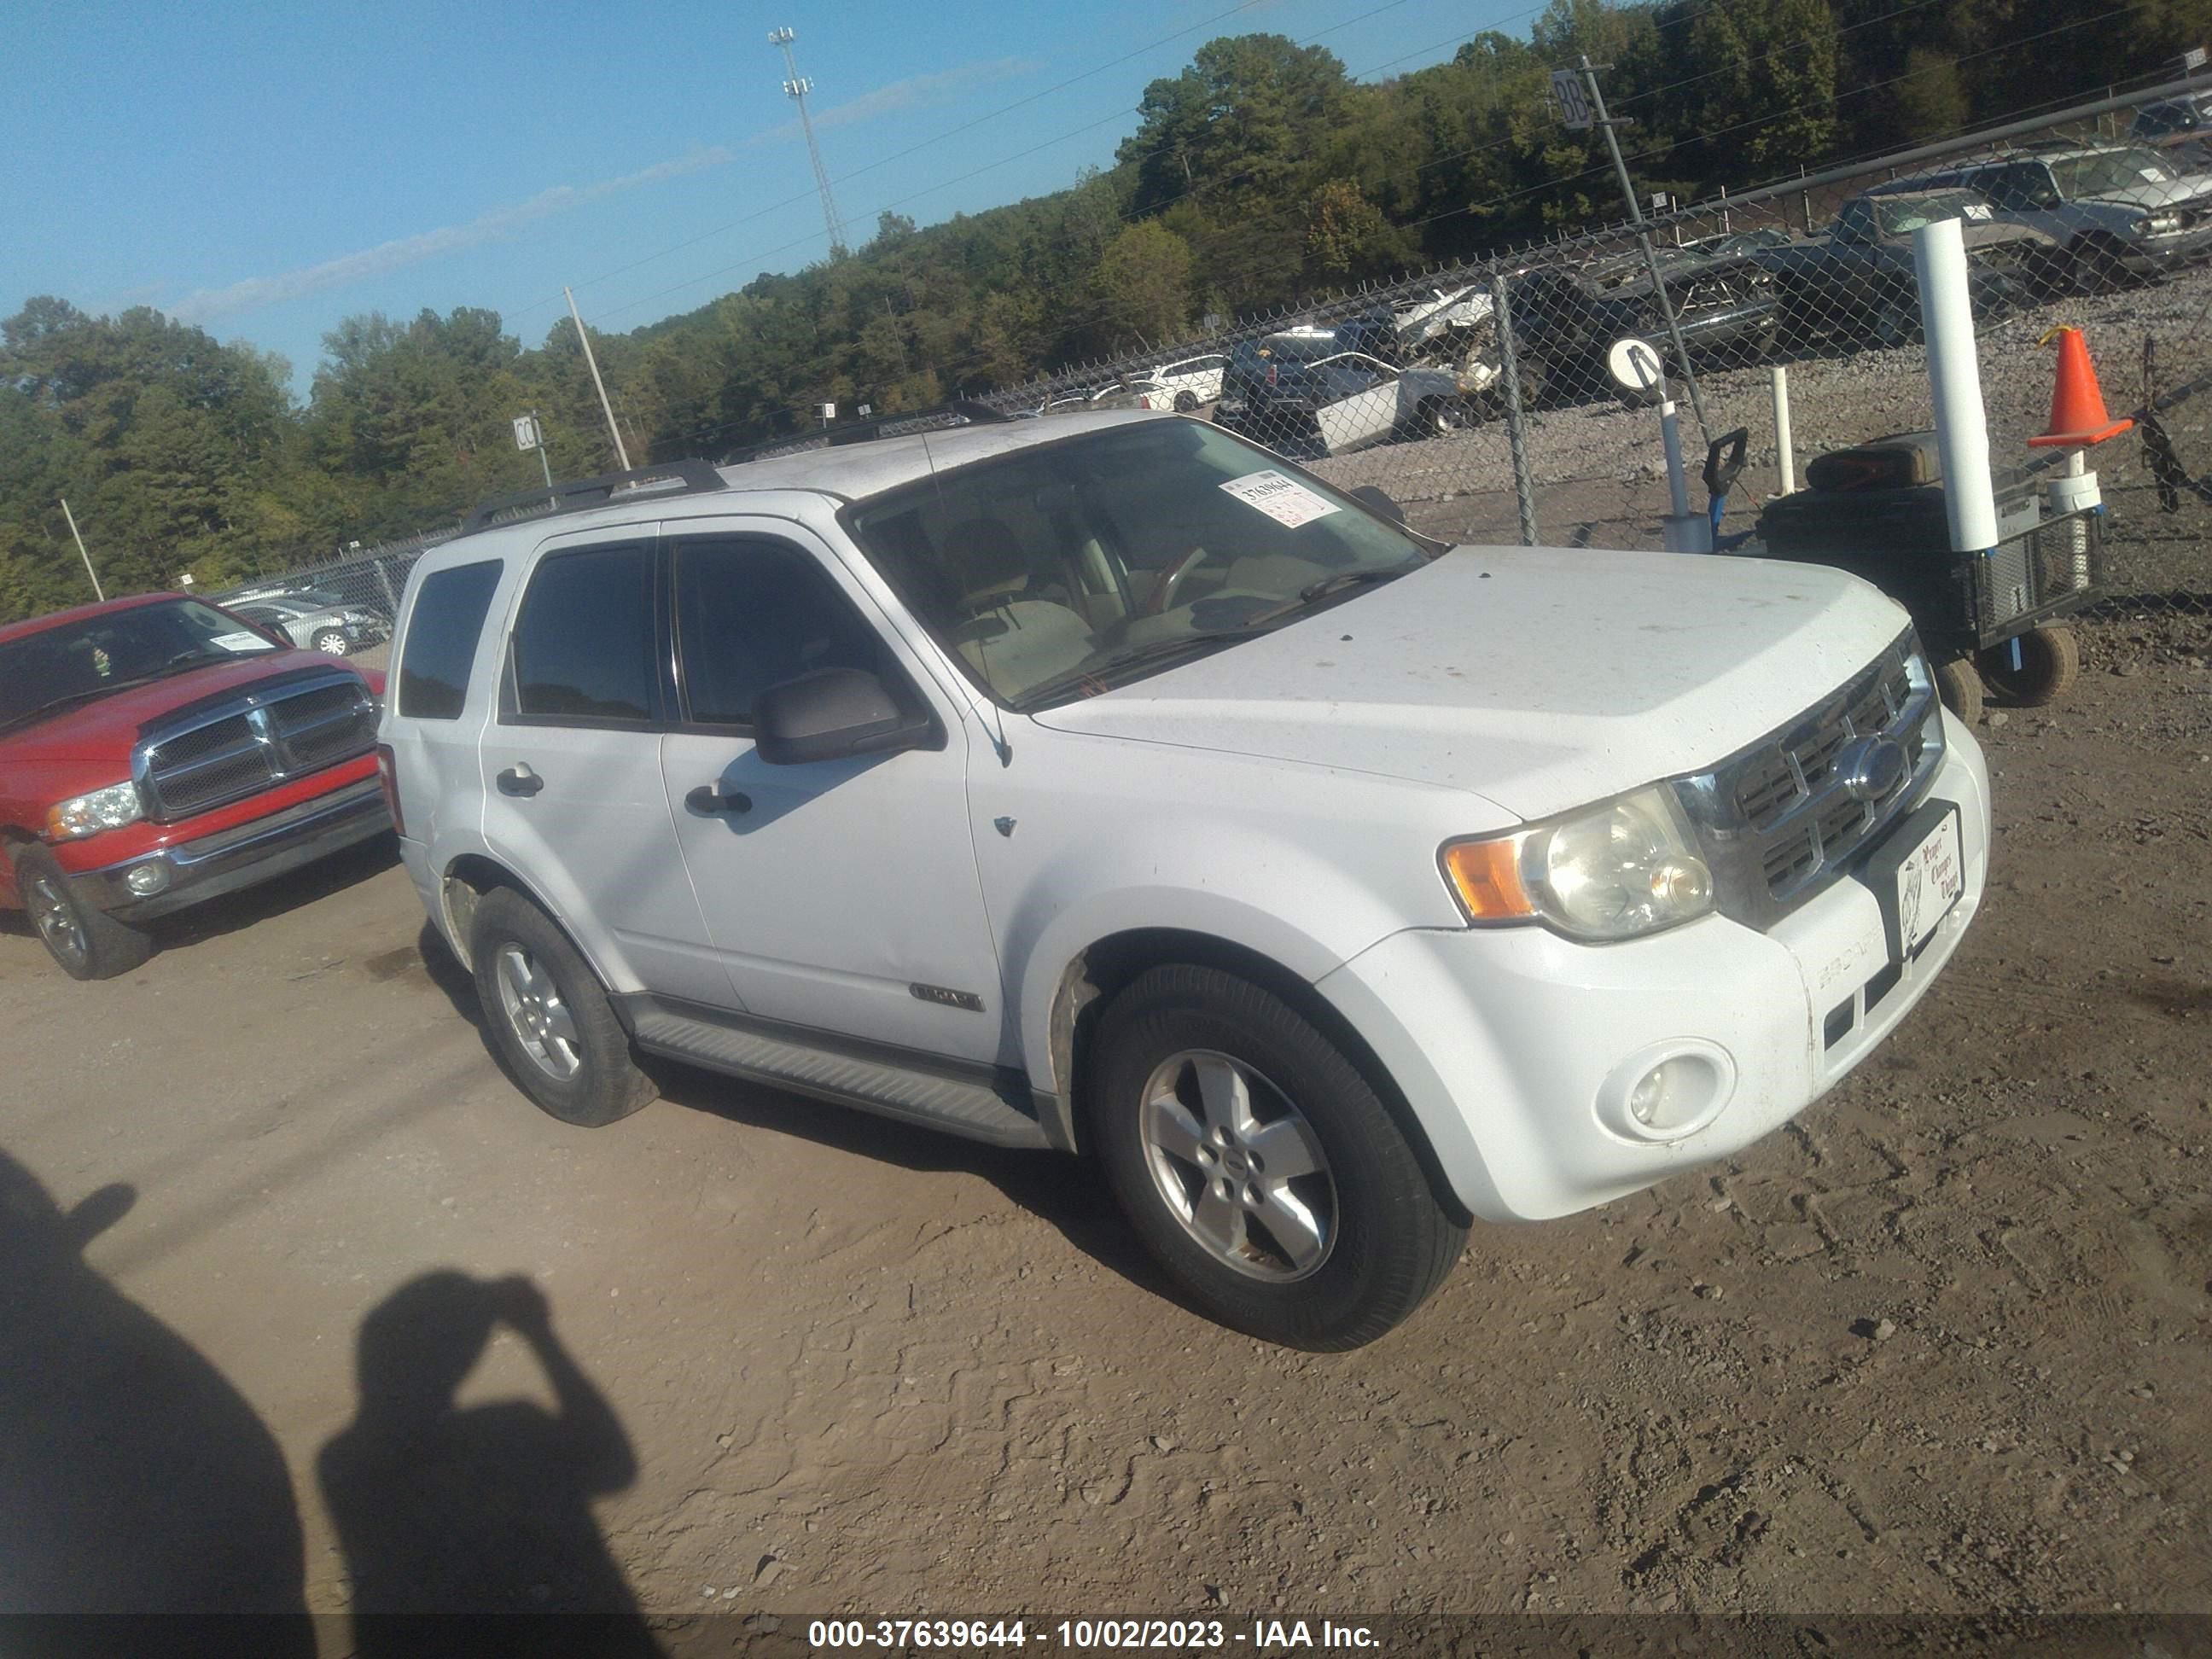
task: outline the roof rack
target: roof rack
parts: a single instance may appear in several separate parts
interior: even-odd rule
[[[463,533],[471,533],[490,526],[583,510],[608,504],[618,496],[688,494],[721,490],[728,487],[713,465],[697,458],[556,483],[483,502],[475,507],[465,523]]]
[[[1015,418],[995,408],[971,399],[957,399],[942,405],[923,410],[884,414],[738,449],[723,457],[722,465],[730,465],[908,434],[912,433],[947,429],[969,425],[1007,423]]]

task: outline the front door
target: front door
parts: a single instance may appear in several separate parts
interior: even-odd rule
[[[1000,1060],[1004,1024],[997,957],[981,896],[965,799],[970,726],[827,547],[799,526],[783,521],[696,520],[669,528],[680,691],[678,720],[663,741],[662,766],[677,831],[714,947],[744,1009],[763,1019],[974,1062]],[[941,746],[851,759],[774,766],[759,758],[751,739],[752,706],[760,691],[814,669],[861,668],[938,714]]]

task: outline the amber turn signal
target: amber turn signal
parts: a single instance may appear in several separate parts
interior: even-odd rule
[[[1446,846],[1442,854],[1443,866],[1471,921],[1489,921],[1524,919],[1536,913],[1522,881],[1519,871],[1519,842],[1517,837],[1498,840],[1464,842]]]

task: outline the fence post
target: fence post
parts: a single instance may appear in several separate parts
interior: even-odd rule
[[[1492,320],[1498,341],[1502,378],[1504,383],[1509,445],[1514,477],[1522,544],[1536,545],[1537,532],[1533,481],[1528,453],[1517,353],[1515,343],[1506,275],[1501,268],[1492,274]]]

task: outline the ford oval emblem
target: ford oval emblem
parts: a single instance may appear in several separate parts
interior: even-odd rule
[[[1854,800],[1872,804],[1886,799],[1903,783],[1911,768],[1904,746],[1893,737],[1877,736],[1859,741],[1846,749],[1836,758],[1836,773],[1846,794]]]

